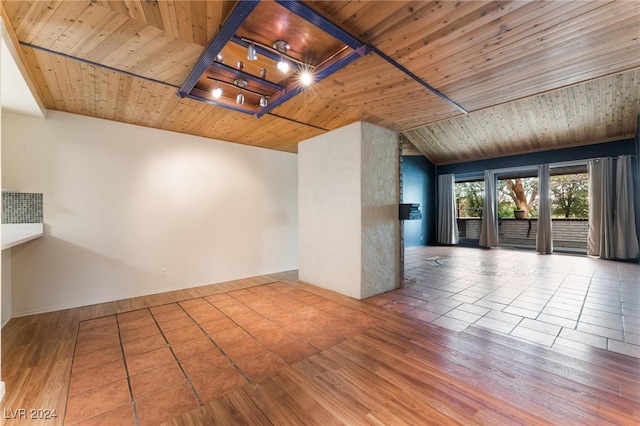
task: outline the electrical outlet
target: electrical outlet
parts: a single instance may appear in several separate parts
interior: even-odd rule
[[[160,277],[165,278],[166,276],[166,269],[162,268],[161,270],[160,268]]]

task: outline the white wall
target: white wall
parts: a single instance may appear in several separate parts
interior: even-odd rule
[[[299,201],[299,276],[300,280],[355,298],[360,298],[361,271],[360,267],[361,245],[361,170],[360,165],[362,128],[360,123],[355,123],[307,140],[298,145]]]
[[[12,190],[43,193],[45,237],[12,248],[12,309],[15,316],[84,305],[297,268],[297,159],[295,155],[64,113],[51,111],[47,120],[4,114],[2,126],[3,187]]]
[[[298,156],[299,170],[299,278],[312,284],[359,299],[397,288],[399,280],[400,251],[399,247],[400,223],[398,219],[399,187],[399,155],[397,133],[366,123],[355,123],[300,143]]]

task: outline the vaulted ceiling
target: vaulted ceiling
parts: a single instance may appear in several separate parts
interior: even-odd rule
[[[375,50],[294,97],[260,118],[179,96],[177,92],[236,4],[224,1],[73,0],[31,1],[2,0],[2,16],[10,32],[14,35],[21,58],[38,95],[46,108],[295,153],[300,141],[361,119],[398,131],[422,153],[437,165],[628,138],[635,134],[640,102],[640,1],[552,1],[548,2],[504,1],[320,1],[304,3]],[[433,87],[470,113],[465,114],[427,88]]]

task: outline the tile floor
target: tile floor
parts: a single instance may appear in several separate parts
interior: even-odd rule
[[[640,265],[628,263],[602,260],[585,256],[559,255],[539,255],[531,251],[500,249],[487,250],[456,247],[415,247],[405,250],[405,277],[408,287],[367,299],[371,303],[456,331],[463,331],[471,325],[482,327],[520,339],[562,351],[564,347],[587,350],[592,346],[640,358]]]
[[[308,357],[379,324],[383,321],[370,315],[286,284],[280,282],[265,285],[80,322],[74,355],[65,420],[66,425],[102,424],[102,420],[119,425],[156,425],[180,415],[252,382],[258,382],[286,366]]]

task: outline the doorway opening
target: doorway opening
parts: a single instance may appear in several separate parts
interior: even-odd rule
[[[555,252],[566,252],[586,255],[587,246],[588,220],[588,177],[586,164],[550,168],[550,196],[553,244]],[[538,180],[536,172],[524,172],[519,174],[503,175],[498,178],[498,212],[499,246],[535,249],[538,220],[538,213],[537,209],[539,197],[543,195],[538,193]]]
[[[586,163],[567,166],[550,166],[550,198],[554,251],[581,254],[586,254],[589,223],[588,216],[588,177]],[[535,250],[538,219],[538,203],[539,199],[537,171],[533,168],[497,173],[496,192],[493,198],[497,200],[498,246]],[[477,247],[479,242],[484,200],[484,180],[457,181],[455,185],[456,203],[456,214],[461,246]]]
[[[456,218],[459,234],[459,246],[476,247],[479,245],[479,240],[484,201],[484,181],[480,180],[474,180],[470,181],[457,181],[455,184],[456,208]]]

